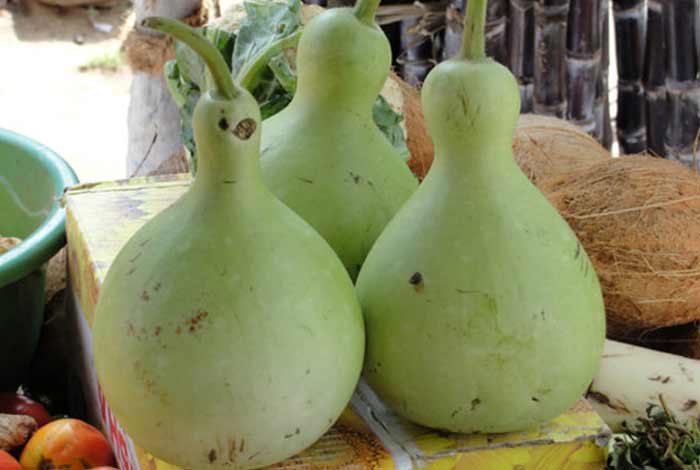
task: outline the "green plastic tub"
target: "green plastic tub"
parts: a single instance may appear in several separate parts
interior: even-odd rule
[[[44,291],[46,264],[65,244],[64,222],[65,214],[60,205],[60,199],[66,187],[77,184],[77,177],[66,162],[50,149],[24,136],[0,128],[0,235],[18,237],[24,241],[0,256],[0,390],[12,390],[25,379],[38,342],[44,314]]]

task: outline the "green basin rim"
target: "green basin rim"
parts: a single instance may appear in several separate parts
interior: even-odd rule
[[[60,201],[66,188],[77,184],[78,178],[70,166],[57,154],[45,146],[29,138],[6,129],[0,128],[0,141],[21,150],[39,162],[48,172],[54,184],[54,191],[55,201],[47,217],[33,233],[19,244],[0,256],[0,287],[16,282],[41,266],[57,253],[65,244],[65,211]]]

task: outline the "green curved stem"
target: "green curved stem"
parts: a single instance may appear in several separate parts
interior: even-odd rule
[[[224,97],[230,100],[236,97],[238,93],[229,72],[228,67],[224,59],[216,48],[202,35],[198,31],[179,21],[162,17],[149,17],[142,20],[142,25],[149,28],[166,33],[179,40],[191,48],[198,54],[208,67],[214,80],[216,91]]]
[[[467,4],[467,8],[464,20],[464,26],[461,50],[459,55],[461,59],[474,60],[482,59],[486,57],[485,50],[485,34],[486,12],[487,0],[468,0]]]
[[[369,25],[373,25],[375,20],[375,14],[381,0],[357,0],[354,9],[354,15],[361,21]]]
[[[257,78],[259,77],[261,69],[265,67],[273,57],[282,51],[289,48],[295,47],[299,41],[301,34],[301,29],[299,29],[292,34],[273,42],[259,52],[250,60],[244,64],[236,75],[236,81],[239,85],[252,93],[257,83]]]

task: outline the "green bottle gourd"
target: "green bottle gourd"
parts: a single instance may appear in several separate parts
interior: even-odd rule
[[[604,341],[604,308],[599,282],[588,258],[573,232],[517,167],[510,150],[520,107],[517,83],[509,71],[484,55],[484,28],[486,0],[469,0],[460,57],[439,64],[427,77],[421,93],[427,127],[435,142],[436,161],[421,186],[387,227],[367,257],[356,285],[365,318],[367,343],[363,377],[394,411],[421,425],[456,432],[505,432],[521,430],[556,417],[578,400],[597,371]]]
[[[297,86],[294,98],[286,108],[263,123],[261,166],[264,180],[273,193],[314,227],[332,246],[354,280],[365,257],[382,230],[417,187],[417,181],[401,158],[372,121],[373,104],[388,76],[391,60],[389,41],[373,20],[379,0],[359,0],[354,9],[338,8],[327,10],[310,21],[302,32],[297,51]]]
[[[352,283],[340,260],[316,231],[273,196],[262,182],[259,166],[260,112],[253,96],[233,83],[221,56],[198,32],[172,20],[153,18],[144,21],[146,26],[167,32],[191,46],[206,60],[216,83],[215,89],[201,97],[194,112],[193,125],[200,161],[199,171],[189,190],[177,201],[138,230],[115,258],[102,287],[92,331],[96,370],[107,401],[124,428],[138,444],[162,460],[190,469],[251,469],[281,461],[311,445],[332,425],[349,401],[361,371],[364,348],[364,325]]]

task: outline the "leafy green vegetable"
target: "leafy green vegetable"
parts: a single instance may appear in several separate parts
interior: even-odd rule
[[[257,54],[274,42],[291,34],[299,28],[301,24],[300,10],[301,6],[300,0],[288,0],[286,4],[273,1],[247,1],[243,4],[247,15],[242,22],[238,34],[238,39],[234,47],[232,69],[235,76],[244,64],[255,58]]]
[[[402,158],[407,162],[410,158],[410,153],[407,146],[403,130],[399,124],[403,121],[403,117],[394,111],[385,99],[380,95],[374,104],[373,111],[373,120],[378,127],[384,134],[392,145],[398,152]]]
[[[255,58],[272,43],[292,34],[301,27],[301,0],[247,0],[244,4],[246,15],[236,32],[225,29],[225,22],[205,27],[202,31],[221,53],[235,77],[244,65]],[[165,77],[170,91],[179,109],[181,118],[181,135],[190,157],[190,171],[196,173],[196,148],[194,143],[191,122],[194,107],[202,92],[210,88],[211,78],[202,60],[187,47],[176,41],[175,48],[175,60],[167,63],[165,69]],[[273,57],[255,78],[253,94],[260,105],[262,120],[267,119],[283,109],[289,104],[296,89],[296,78],[295,65],[289,55],[281,53]],[[380,96],[375,103],[373,113],[375,123],[404,160],[408,160],[409,154],[404,133],[400,125],[403,118],[392,110],[388,103]]]
[[[700,470],[700,424],[696,422],[688,424],[681,424],[668,409],[662,396],[659,396],[661,406],[654,404],[649,406],[646,411],[648,417],[639,419],[631,424],[623,423],[624,433],[614,438],[611,451],[608,457],[607,468],[611,470]]]

